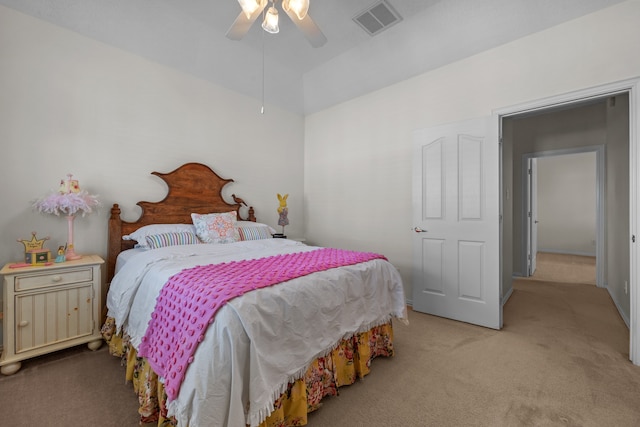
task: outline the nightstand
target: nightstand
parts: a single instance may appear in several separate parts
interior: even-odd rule
[[[1,270],[3,290],[3,353],[0,359],[0,372],[5,375],[12,375],[20,369],[22,360],[81,344],[87,343],[90,350],[97,350],[103,342],[100,330],[102,280],[101,269],[103,259],[95,255],[88,255],[76,260],[44,266],[37,266],[13,268],[8,264]]]

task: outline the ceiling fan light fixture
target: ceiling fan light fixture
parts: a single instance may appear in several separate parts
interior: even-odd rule
[[[308,12],[309,6],[309,0],[283,0],[282,5],[283,8],[286,12],[293,11],[300,21],[305,18]]]
[[[250,19],[251,15],[259,9],[261,10],[265,7],[268,0],[238,0],[241,7],[247,18]]]
[[[278,13],[277,9],[272,5],[266,12],[264,20],[262,24],[262,28],[266,31],[270,33],[274,34],[279,32],[278,21]]]

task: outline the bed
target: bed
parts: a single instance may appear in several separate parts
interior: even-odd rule
[[[393,320],[407,321],[406,306],[400,274],[381,254],[315,247],[287,239],[271,238],[272,228],[256,220],[254,209],[232,193],[233,204],[224,200],[223,188],[234,180],[222,178],[203,163],[186,163],[170,173],[151,172],[167,184],[167,196],[159,202],[138,202],[143,214],[134,222],[123,221],[118,203],[112,206],[109,222],[107,273],[108,290],[106,320],[101,330],[112,354],[123,358],[126,379],[132,381],[140,403],[141,422],[183,426],[283,426],[306,425],[308,413],[319,408],[324,397],[338,394],[338,388],[368,374],[373,358],[393,355]]]

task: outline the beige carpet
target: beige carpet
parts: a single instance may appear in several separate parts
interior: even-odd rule
[[[504,310],[504,329],[497,331],[410,311],[410,326],[395,323],[396,356],[389,359],[375,359],[371,375],[353,385],[343,388],[339,396],[327,399],[320,410],[310,415],[309,426],[336,427],[383,426],[640,426],[640,367],[633,366],[628,359],[629,341],[628,330],[617,313],[606,291],[592,285],[526,280],[516,280],[514,292]],[[7,426],[137,426],[136,399],[129,384],[124,383],[124,368],[102,348],[96,353],[80,347],[24,363],[22,370],[12,377],[0,377],[0,423]]]
[[[529,279],[545,281],[596,284],[596,258],[592,256],[583,256],[538,252],[536,258],[536,269],[533,275]]]
[[[514,292],[504,311],[505,329],[496,331],[413,312],[410,326],[396,325],[397,356],[390,360],[375,360],[373,374],[353,386],[344,389],[339,397],[327,400],[322,410],[310,416],[310,425],[321,426],[594,426],[640,426],[640,369],[628,361],[628,330],[614,308],[606,291],[590,285],[528,281],[516,281]]]
[[[105,345],[95,352],[83,345],[23,362],[22,369],[12,376],[0,376],[0,425],[10,427],[70,427],[91,426],[112,427],[137,426],[139,419],[137,415],[137,399],[130,383],[126,384],[124,378],[124,370],[118,358],[110,356]]]

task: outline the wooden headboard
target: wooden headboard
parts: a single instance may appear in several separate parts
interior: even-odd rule
[[[118,204],[114,204],[111,210],[108,227],[108,241],[107,284],[113,278],[117,256],[121,251],[133,248],[135,241],[121,239],[125,235],[130,234],[142,226],[156,224],[192,223],[191,213],[207,214],[208,213],[236,211],[239,219],[252,221],[256,221],[253,207],[246,206],[246,202],[232,194],[234,204],[227,203],[222,197],[222,190],[225,185],[233,181],[233,179],[223,179],[207,166],[199,163],[187,163],[168,173],[151,172],[164,180],[168,186],[167,196],[159,202],[151,202],[141,201],[136,204],[142,208],[142,214],[136,222],[124,222],[120,217],[121,212]],[[243,205],[249,208],[246,218],[241,217],[240,209]]]

